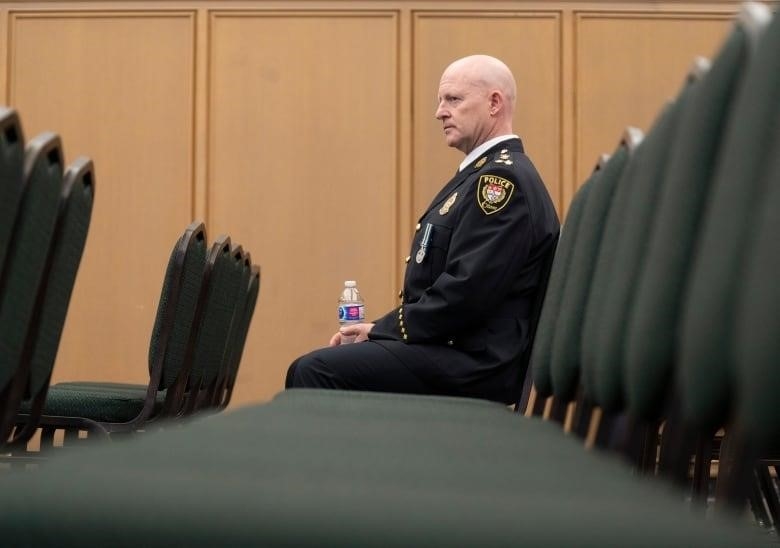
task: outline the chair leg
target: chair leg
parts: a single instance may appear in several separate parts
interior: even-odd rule
[[[709,496],[709,483],[711,470],[713,445],[713,436],[703,434],[698,437],[695,449],[694,458],[694,465],[692,481],[692,499],[694,506],[698,506],[701,508],[706,508]]]
[[[780,502],[777,491],[770,473],[770,468],[774,468],[776,473],[776,469],[773,464],[765,462],[759,462],[756,468],[756,474],[758,482],[758,487],[765,502],[767,511],[772,523],[775,528],[780,522]]]

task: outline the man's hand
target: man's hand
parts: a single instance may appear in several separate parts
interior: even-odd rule
[[[355,337],[353,342],[360,342],[368,340],[368,334],[374,326],[374,323],[360,323],[345,326],[340,328],[341,329],[330,338],[329,346],[337,346],[345,343],[344,338],[350,338]]]

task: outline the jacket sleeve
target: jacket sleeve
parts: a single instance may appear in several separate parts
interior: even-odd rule
[[[527,198],[522,194],[518,173],[507,170],[494,169],[479,176],[466,196],[468,203],[463,203],[461,217],[453,229],[443,271],[415,302],[405,303],[376,321],[371,333],[373,339],[399,339],[408,342],[440,342],[470,329],[484,325],[484,321],[505,297],[527,261],[532,243],[532,220]],[[510,183],[512,187],[506,202],[498,210],[492,211],[489,203],[485,204],[483,178],[493,176]]]

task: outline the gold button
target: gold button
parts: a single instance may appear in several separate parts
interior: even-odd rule
[[[405,334],[404,333],[403,338],[404,340],[408,340],[408,336]]]
[[[454,345],[454,341],[452,340],[448,340],[447,343],[449,346],[453,346]]]
[[[409,263],[411,259],[411,256],[408,256],[404,259],[405,263]]]
[[[417,223],[416,228],[415,226],[415,231],[419,231],[421,228],[421,223]]]
[[[403,298],[404,294],[404,293],[401,289],[398,294],[398,298]]]

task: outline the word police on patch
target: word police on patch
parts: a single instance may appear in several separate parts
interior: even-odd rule
[[[483,175],[479,177],[477,192],[477,198],[479,206],[485,214],[489,215],[497,212],[504,208],[509,201],[514,189],[514,183],[504,178],[493,175]]]

